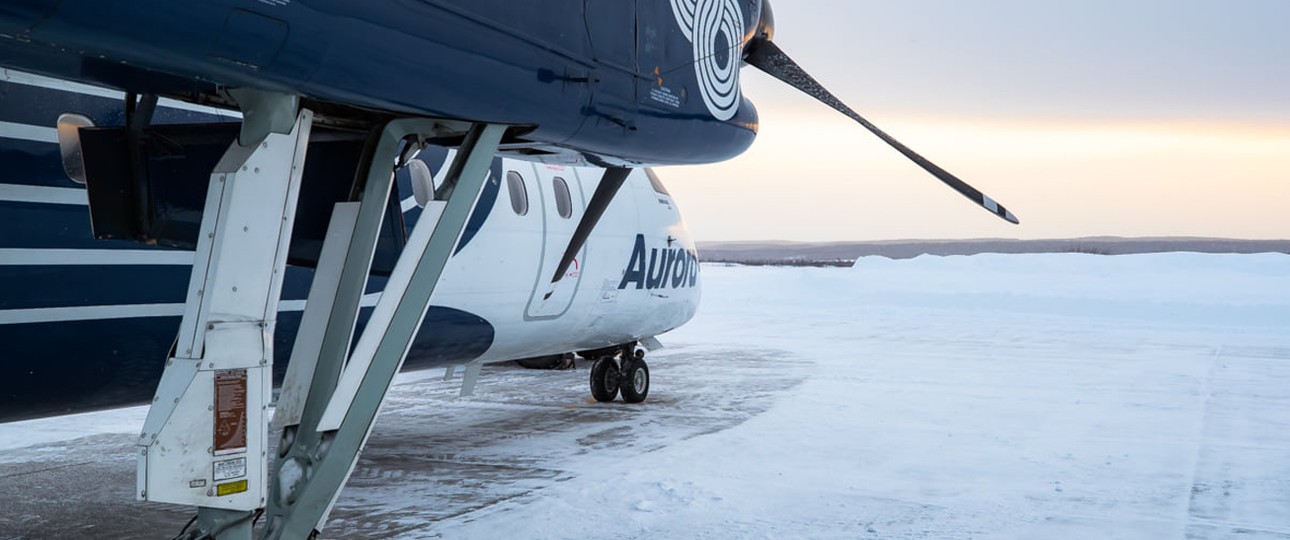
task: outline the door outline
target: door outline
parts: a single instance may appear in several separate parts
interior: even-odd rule
[[[565,294],[554,294],[551,299],[544,298],[550,282],[552,269],[559,261],[586,208],[585,192],[577,172],[572,166],[561,171],[549,169],[544,164],[532,163],[542,221],[541,248],[542,255],[538,263],[537,274],[530,298],[525,307],[523,317],[526,322],[558,319],[570,310],[584,276],[581,267],[585,264],[590,238],[583,246],[575,258],[574,264],[579,269],[576,278],[564,277],[557,286],[557,291],[570,291],[564,300]],[[570,191],[572,214],[569,218],[561,218],[558,214],[554,197],[553,179],[557,176],[563,178]],[[567,223],[568,234],[561,234],[557,237],[552,237],[552,223]],[[557,313],[543,309],[549,302],[563,302]]]

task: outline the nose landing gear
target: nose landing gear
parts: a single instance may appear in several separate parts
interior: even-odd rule
[[[639,349],[628,360],[624,360],[621,370],[620,389],[624,403],[639,403],[645,401],[649,391],[650,380],[648,367],[644,359],[645,350]]]
[[[593,397],[600,402],[611,402],[621,393],[624,403],[639,403],[645,400],[649,392],[650,377],[648,367],[644,359],[645,350],[636,348],[633,343],[625,346],[615,354],[603,356],[596,360],[591,370],[590,385]]]

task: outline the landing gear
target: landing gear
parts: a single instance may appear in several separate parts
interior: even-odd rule
[[[600,402],[611,402],[616,398],[619,391],[620,372],[616,361],[611,355],[599,358],[595,361],[591,370],[590,385],[593,397]]]
[[[566,353],[562,355],[554,355],[522,359],[516,360],[516,363],[527,369],[540,370],[570,370],[575,368],[575,357],[573,353]]]
[[[639,403],[645,400],[649,392],[650,377],[648,367],[644,359],[644,350],[636,350],[634,344],[623,347],[616,355],[601,356],[595,362],[591,370],[590,383],[592,395],[598,402],[612,402],[620,392],[625,403]],[[616,358],[619,354],[622,358],[621,362]]]
[[[627,403],[640,403],[646,400],[649,390],[649,370],[644,358],[644,351],[639,349],[632,358],[623,363],[620,387],[623,401]]]

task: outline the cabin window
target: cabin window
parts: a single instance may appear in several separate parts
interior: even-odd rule
[[[671,195],[661,181],[651,168],[644,168],[645,172],[651,183],[655,191],[661,194]]]
[[[561,218],[568,219],[572,217],[572,204],[570,191],[566,181],[561,177],[553,177],[553,189],[555,197],[556,209],[558,214]]]
[[[527,192],[523,178],[518,172],[512,171],[508,171],[507,176],[508,193],[510,197],[512,208],[516,214],[522,216],[527,214],[528,210],[528,201]]]

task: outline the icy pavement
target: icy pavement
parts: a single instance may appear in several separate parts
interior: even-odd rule
[[[653,389],[643,406],[587,403],[586,363],[577,372],[536,372],[501,366],[487,368],[476,397],[463,399],[434,372],[403,374],[324,536],[335,538],[991,538],[1290,539],[1290,257],[1172,254],[1135,256],[1045,255],[862,259],[855,269],[704,267],[705,302],[696,321],[663,339],[671,348],[650,355]],[[192,514],[183,509],[131,502],[134,476],[132,437],[140,408],[0,426],[0,538],[159,538],[174,534]]]

